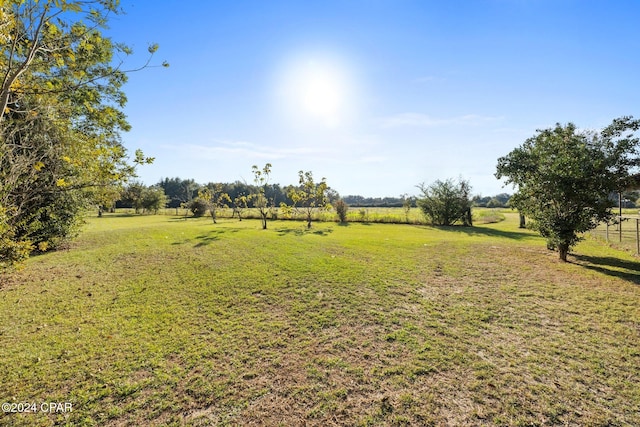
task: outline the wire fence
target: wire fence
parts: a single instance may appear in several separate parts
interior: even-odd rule
[[[623,215],[621,216],[616,216],[611,223],[602,223],[595,229],[591,231],[591,235],[617,247],[622,248],[640,255],[640,216],[636,215]]]

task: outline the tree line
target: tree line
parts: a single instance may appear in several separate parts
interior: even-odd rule
[[[233,182],[221,183],[210,182],[206,184],[197,183],[194,179],[186,179],[178,177],[162,178],[155,184],[148,186],[139,181],[133,181],[123,188],[118,197],[113,200],[109,206],[102,206],[103,209],[126,208],[134,209],[138,212],[154,212],[162,208],[181,208],[197,197],[200,190],[217,186],[221,186],[221,191],[229,196],[231,202],[244,196],[256,193],[258,186],[238,180]],[[395,197],[366,197],[358,195],[341,196],[337,190],[328,187],[327,196],[332,206],[337,200],[341,200],[350,207],[357,208],[364,208],[389,207],[402,208],[408,204],[412,207],[418,207],[416,196],[405,194]],[[502,193],[492,196],[474,195],[471,200],[473,207],[503,208],[509,207],[509,200],[512,194]],[[274,201],[275,205],[293,205],[293,200],[288,196],[292,185],[268,184],[265,190],[265,196]],[[163,189],[166,199],[163,203],[155,202],[159,196],[153,197],[148,193]],[[627,208],[636,206],[627,200]],[[253,201],[248,199],[248,207],[253,207]],[[145,198],[143,193],[147,193],[146,202]],[[632,197],[631,193],[626,196]]]
[[[276,217],[279,211],[289,218],[293,213],[304,216],[309,228],[314,214],[319,211],[335,210],[340,222],[345,222],[351,201],[357,200],[353,207],[364,207],[367,200],[385,200],[386,204],[374,203],[369,207],[400,207],[404,209],[407,222],[409,210],[414,207],[420,207],[429,222],[435,225],[451,225],[459,221],[464,225],[471,225],[471,209],[475,199],[470,198],[471,187],[469,182],[461,179],[456,182],[452,180],[438,181],[428,186],[422,184],[418,186],[422,192],[422,196],[418,198],[404,194],[397,198],[386,198],[368,199],[357,196],[349,196],[342,198],[337,191],[328,186],[325,178],[315,182],[312,171],[298,171],[298,184],[283,186],[269,182],[272,165],[267,163],[262,169],[255,164],[252,168],[254,179],[252,185],[245,182],[197,184],[194,179],[163,178],[156,184],[148,187],[137,181],[131,183],[123,189],[119,198],[112,203],[111,208],[134,208],[136,213],[156,213],[163,208],[175,208],[177,214],[179,208],[190,210],[194,216],[200,217],[209,212],[215,224],[218,210],[232,207],[234,216],[241,220],[244,210],[251,208],[258,211],[263,228],[267,228],[267,219]]]

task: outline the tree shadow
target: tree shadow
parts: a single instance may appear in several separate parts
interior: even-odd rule
[[[226,234],[228,230],[217,229],[219,230],[213,230],[205,234],[200,235],[195,237],[199,242],[193,246],[196,248],[207,246],[213,242],[220,239],[221,235]]]
[[[183,215],[179,216],[171,216],[169,220],[170,221],[174,222],[177,221],[181,221],[183,222],[188,220],[189,219],[199,219],[198,217],[192,216],[186,216]],[[202,218],[201,216],[200,218]]]
[[[322,229],[316,230],[318,229],[310,229],[306,228],[281,228],[276,230],[279,236],[291,235],[300,236],[311,234],[323,236],[326,236],[333,232],[333,228]]]
[[[101,216],[96,215],[92,215],[93,217],[101,219],[99,220],[104,220],[112,218],[117,218],[136,217],[140,217],[144,215],[142,214],[130,213],[105,213]]]
[[[624,260],[618,258],[612,257],[593,256],[572,254],[571,256],[578,262],[574,262],[574,263],[588,269],[592,270],[611,276],[620,278],[636,284],[640,284],[640,262]]]
[[[519,240],[529,239],[539,237],[538,235],[526,229],[519,229],[516,231],[503,230],[480,226],[463,226],[459,225],[447,226],[431,226],[417,225],[414,227],[423,228],[428,228],[435,229],[447,232],[458,233],[463,233],[469,236],[480,236],[504,238]]]

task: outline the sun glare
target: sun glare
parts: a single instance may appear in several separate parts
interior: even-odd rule
[[[288,120],[292,120],[297,124],[318,124],[329,127],[337,127],[345,121],[349,108],[349,90],[345,71],[335,63],[329,61],[311,60],[293,62],[287,66],[280,76],[279,89],[279,101],[283,104]]]
[[[338,113],[341,105],[341,100],[342,92],[340,86],[339,78],[327,70],[319,69],[311,65],[309,69],[302,75],[297,83],[300,95],[300,100],[305,109],[308,113],[322,117],[332,116]]]

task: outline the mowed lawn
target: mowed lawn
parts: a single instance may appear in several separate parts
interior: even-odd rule
[[[507,221],[470,228],[436,228],[416,225],[315,223],[309,232],[301,222],[273,221],[265,232],[256,220],[223,220],[215,226],[208,218],[186,220],[167,216],[109,216],[92,219],[70,249],[32,258],[24,270],[0,278],[0,402],[71,402],[73,412],[12,414],[0,413],[0,425],[48,426],[52,425],[139,426],[148,425],[415,426],[537,425],[640,426],[640,264],[637,258],[592,240],[580,244],[564,265],[533,232],[517,229],[517,216],[506,213]]]

